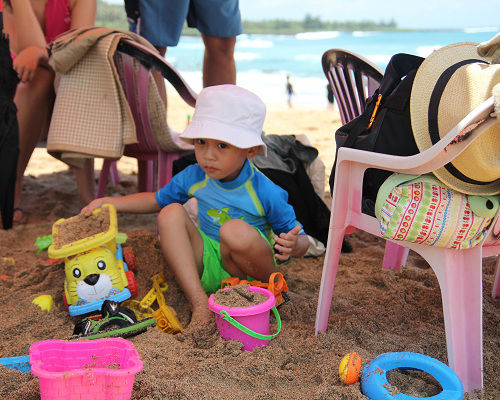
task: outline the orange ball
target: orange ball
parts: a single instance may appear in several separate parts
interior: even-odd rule
[[[342,360],[339,367],[339,374],[340,378],[345,384],[350,385],[355,383],[359,381],[362,368],[362,359],[355,351],[346,355]]]

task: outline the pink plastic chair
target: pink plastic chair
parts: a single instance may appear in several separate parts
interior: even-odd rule
[[[126,97],[135,123],[138,143],[125,146],[124,155],[138,159],[138,192],[152,191],[157,187],[162,187],[171,180],[173,162],[187,152],[173,141],[165,116],[155,120],[160,126],[153,126],[151,118],[151,101],[155,101],[149,92],[151,88],[150,83],[151,68],[157,70],[170,82],[186,103],[194,108],[197,96],[176,70],[157,53],[138,43],[124,39],[119,43],[115,57],[115,62]],[[115,160],[105,158],[99,179],[96,197],[103,197],[108,178],[110,174],[114,185],[119,182],[119,178]],[[164,143],[161,148],[154,136],[162,135]]]
[[[358,228],[381,238],[380,226],[377,219],[361,212],[361,199],[363,175],[367,168],[377,168],[407,174],[421,174],[428,173],[448,163],[464,150],[469,144],[490,126],[498,121],[494,118],[490,118],[476,128],[468,139],[459,143],[447,146],[463,129],[472,123],[488,116],[493,110],[494,100],[490,98],[467,116],[433,147],[419,154],[408,157],[402,157],[362,151],[348,148],[340,148],[338,152],[334,191],[332,198],[330,229],[319,295],[315,331],[326,331],[343,238],[345,234],[352,233]],[[500,244],[496,240],[500,225],[497,213],[488,234],[482,244],[467,250],[454,250],[422,245],[400,241],[397,245],[417,252],[428,262],[436,275],[441,289],[448,357],[449,365],[462,381],[465,393],[483,388],[482,311],[482,258],[500,254]],[[500,273],[497,267],[497,281],[495,285],[494,293],[498,294],[500,285],[498,277]]]

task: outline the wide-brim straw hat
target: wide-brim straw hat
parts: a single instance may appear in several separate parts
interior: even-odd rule
[[[421,152],[429,148],[447,134],[453,127],[478,106],[492,96],[492,88],[500,82],[500,64],[490,64],[489,59],[479,56],[477,50],[478,43],[462,42],[440,48],[423,61],[417,72],[413,85],[410,103],[411,120],[415,141]],[[494,124],[481,135],[461,154],[450,163],[434,172],[435,176],[448,186],[465,194],[491,195],[500,193],[500,124]]]

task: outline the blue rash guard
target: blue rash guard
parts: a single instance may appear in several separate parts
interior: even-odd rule
[[[297,221],[293,207],[287,203],[288,193],[271,181],[254,166],[251,162],[247,159],[240,174],[235,180],[228,182],[222,182],[208,177],[198,164],[191,165],[173,177],[169,183],[155,193],[157,202],[162,208],[172,203],[179,203],[183,204],[192,197],[196,197],[198,204],[198,216],[201,230],[209,237],[219,242],[219,227],[228,220],[236,218],[242,220],[259,229],[273,243],[273,234],[287,233],[296,226],[301,224]],[[300,234],[306,234],[301,228]]]

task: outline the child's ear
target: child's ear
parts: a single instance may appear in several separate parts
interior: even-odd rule
[[[247,158],[252,158],[256,156],[259,152],[260,148],[260,146],[257,146],[249,148],[247,154]]]

